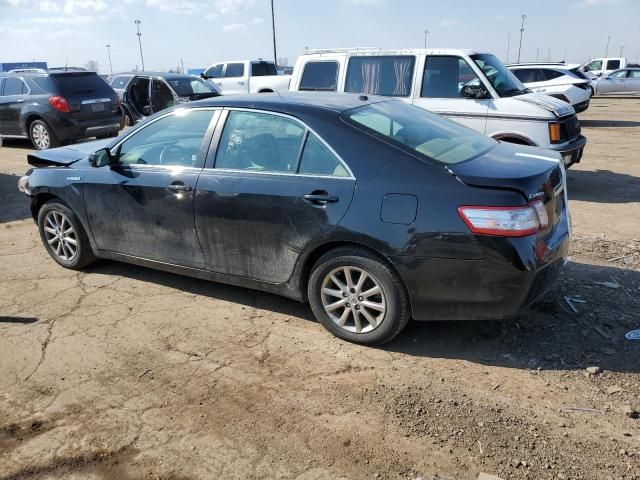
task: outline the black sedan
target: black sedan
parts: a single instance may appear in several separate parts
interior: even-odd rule
[[[401,101],[356,95],[288,93],[225,97],[200,101],[165,111],[132,128],[114,141],[90,143],[35,153],[27,159],[33,167],[20,181],[19,186],[31,199],[31,208],[47,252],[62,266],[79,270],[98,258],[112,259],[215,281],[268,291],[303,301],[308,300],[318,320],[337,337],[364,344],[382,344],[399,334],[409,319],[493,319],[511,317],[547,290],[565,263],[570,237],[563,167],[557,154],[536,148],[499,142]]]

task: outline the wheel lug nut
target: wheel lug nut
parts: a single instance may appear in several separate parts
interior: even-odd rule
[[[358,305],[357,304],[355,308],[357,309],[355,310],[360,310],[360,306]]]
[[[351,293],[355,293],[355,288],[351,288],[350,291]]]
[[[363,297],[361,296],[359,296],[358,299],[359,301],[363,301]]]
[[[346,303],[346,307],[349,308],[351,307],[350,303]]]
[[[343,294],[343,298],[344,296],[345,298],[349,295],[345,292],[343,292],[342,296]]]

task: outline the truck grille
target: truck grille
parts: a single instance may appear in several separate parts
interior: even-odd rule
[[[576,115],[572,115],[572,116],[560,122],[561,126],[561,137],[566,141],[570,141],[575,139],[579,136],[581,132],[581,128],[578,119]]]

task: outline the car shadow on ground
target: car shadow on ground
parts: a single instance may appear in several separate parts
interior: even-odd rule
[[[20,148],[30,150],[35,150],[30,140],[23,138],[12,138],[10,139],[6,138],[2,138],[2,146],[5,147],[16,148]],[[0,150],[0,158],[1,156],[2,149]]]
[[[570,262],[563,275],[548,294],[517,318],[503,321],[486,321],[410,322],[404,331],[392,342],[379,348],[412,356],[459,359],[486,365],[523,369],[569,370],[594,365],[611,371],[640,372],[640,343],[624,339],[626,332],[640,327],[640,320],[633,315],[640,309],[640,301],[632,298],[640,287],[640,271]],[[266,293],[214,283],[115,262],[101,261],[88,270],[93,273],[115,275],[163,285],[191,293],[316,322],[307,304]],[[620,288],[612,289],[593,282],[611,282],[613,277],[619,282]],[[573,304],[578,312],[573,312],[564,300],[565,296],[574,299]]]
[[[0,223],[2,223],[31,218],[31,213],[29,207],[29,199],[18,191],[18,184],[19,176],[2,173],[0,173]]]
[[[640,127],[640,121],[620,120],[605,120],[589,119],[580,120],[580,125],[583,127],[592,127],[596,128],[600,127],[623,128],[628,127]]]
[[[640,202],[640,178],[635,176],[623,173],[619,173],[608,170],[598,170],[592,171],[569,169],[567,175],[567,184],[569,200],[576,200],[605,203],[619,203]]]

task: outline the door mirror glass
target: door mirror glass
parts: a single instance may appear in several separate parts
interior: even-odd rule
[[[89,159],[91,166],[96,167],[101,167],[114,164],[115,160],[111,154],[109,148],[104,148],[92,153]]]

